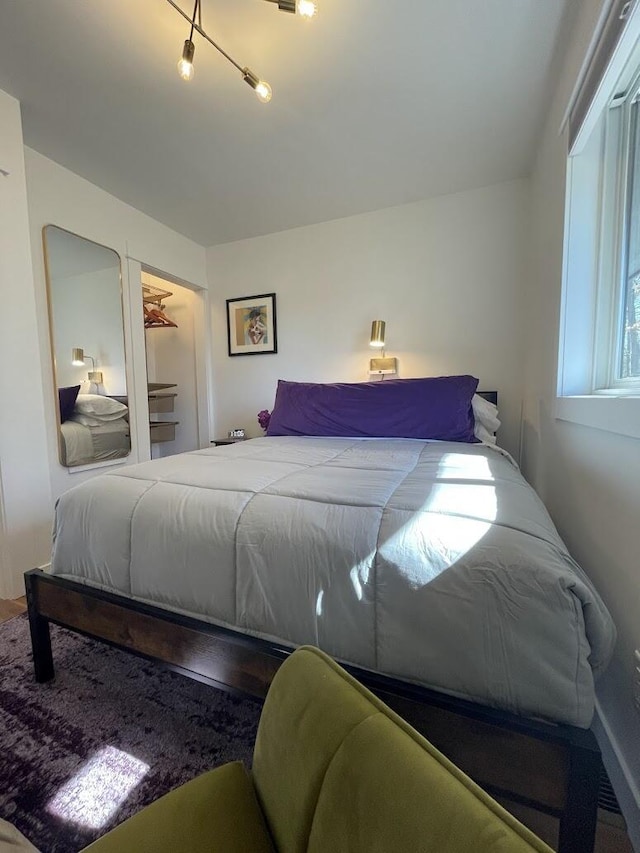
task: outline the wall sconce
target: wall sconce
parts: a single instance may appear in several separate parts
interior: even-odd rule
[[[92,369],[88,374],[88,381],[98,384],[103,384],[103,376],[102,372],[95,369],[96,365],[95,360],[92,356],[84,354],[83,348],[72,348],[72,365],[77,366],[84,366],[86,360],[92,360]]]
[[[385,333],[386,325],[385,321],[379,320],[373,320],[371,328],[370,346],[383,349],[385,344]]]
[[[374,320],[371,327],[370,346],[380,350],[382,357],[370,359],[370,366],[369,371],[370,375],[381,375],[383,379],[385,374],[397,374],[397,358],[392,358],[384,357],[384,353],[386,326],[385,321],[379,320]]]

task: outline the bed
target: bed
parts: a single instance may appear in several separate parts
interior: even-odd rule
[[[450,442],[432,425],[439,440],[394,436],[397,405],[388,407],[380,429],[393,437],[308,435],[309,400],[291,406],[283,427],[277,400],[267,437],[121,468],[70,490],[57,503],[52,573],[27,572],[27,591],[37,679],[45,680],[54,674],[47,622],[53,621],[166,662],[195,677],[261,695],[284,656],[300,643],[317,644],[353,670],[490,790],[524,803],[535,803],[560,817],[560,850],[589,851],[593,843],[599,757],[589,726],[593,712],[594,680],[611,655],[616,632],[601,599],[566,550],[542,504],[506,453],[469,435]],[[341,415],[325,423],[327,401],[325,388],[313,421],[321,432],[345,430]],[[464,396],[455,428],[474,429],[469,396]],[[427,409],[416,418],[422,431]],[[471,421],[460,426],[460,412]]]
[[[62,387],[58,389],[60,428],[59,435],[60,463],[68,467],[86,465],[104,461],[126,457],[131,452],[130,431],[127,406],[116,398],[104,395],[85,393],[80,393],[81,385]]]
[[[128,419],[122,417],[97,425],[88,426],[70,419],[60,425],[61,441],[61,460],[62,464],[70,467],[121,458],[130,454],[130,431]]]

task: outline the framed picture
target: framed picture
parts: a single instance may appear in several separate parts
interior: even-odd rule
[[[227,310],[228,350],[229,356],[252,355],[277,352],[276,311],[276,293],[271,293],[247,297],[226,300]]]

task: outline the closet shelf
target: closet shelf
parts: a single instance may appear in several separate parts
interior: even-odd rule
[[[164,390],[169,388],[173,388],[177,387],[177,383],[154,383],[148,382],[147,385],[149,395],[151,395],[158,391]]]
[[[177,324],[164,314],[164,307],[163,300],[174,295],[169,291],[163,290],[150,285],[142,284],[142,293],[144,320],[144,325],[145,329],[149,328],[172,327],[177,328]]]
[[[151,394],[148,396],[149,406],[149,412],[154,413],[173,412],[175,405],[175,398],[177,397],[177,393],[172,393],[170,394]]]
[[[173,296],[172,292],[149,285],[143,284],[142,287],[143,303],[145,303],[161,305],[162,301],[167,298]]]
[[[175,428],[179,422],[177,421],[152,421],[150,424],[150,440],[152,444],[171,441],[175,441]]]

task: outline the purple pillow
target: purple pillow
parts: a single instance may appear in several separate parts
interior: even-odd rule
[[[64,423],[70,417],[73,412],[78,394],[81,386],[79,385],[58,388],[59,404],[61,423]]]
[[[360,437],[397,437],[467,442],[476,443],[471,401],[479,380],[469,375],[443,377],[352,383],[323,384],[292,382],[279,380],[274,407],[267,431],[268,436],[294,435]]]

